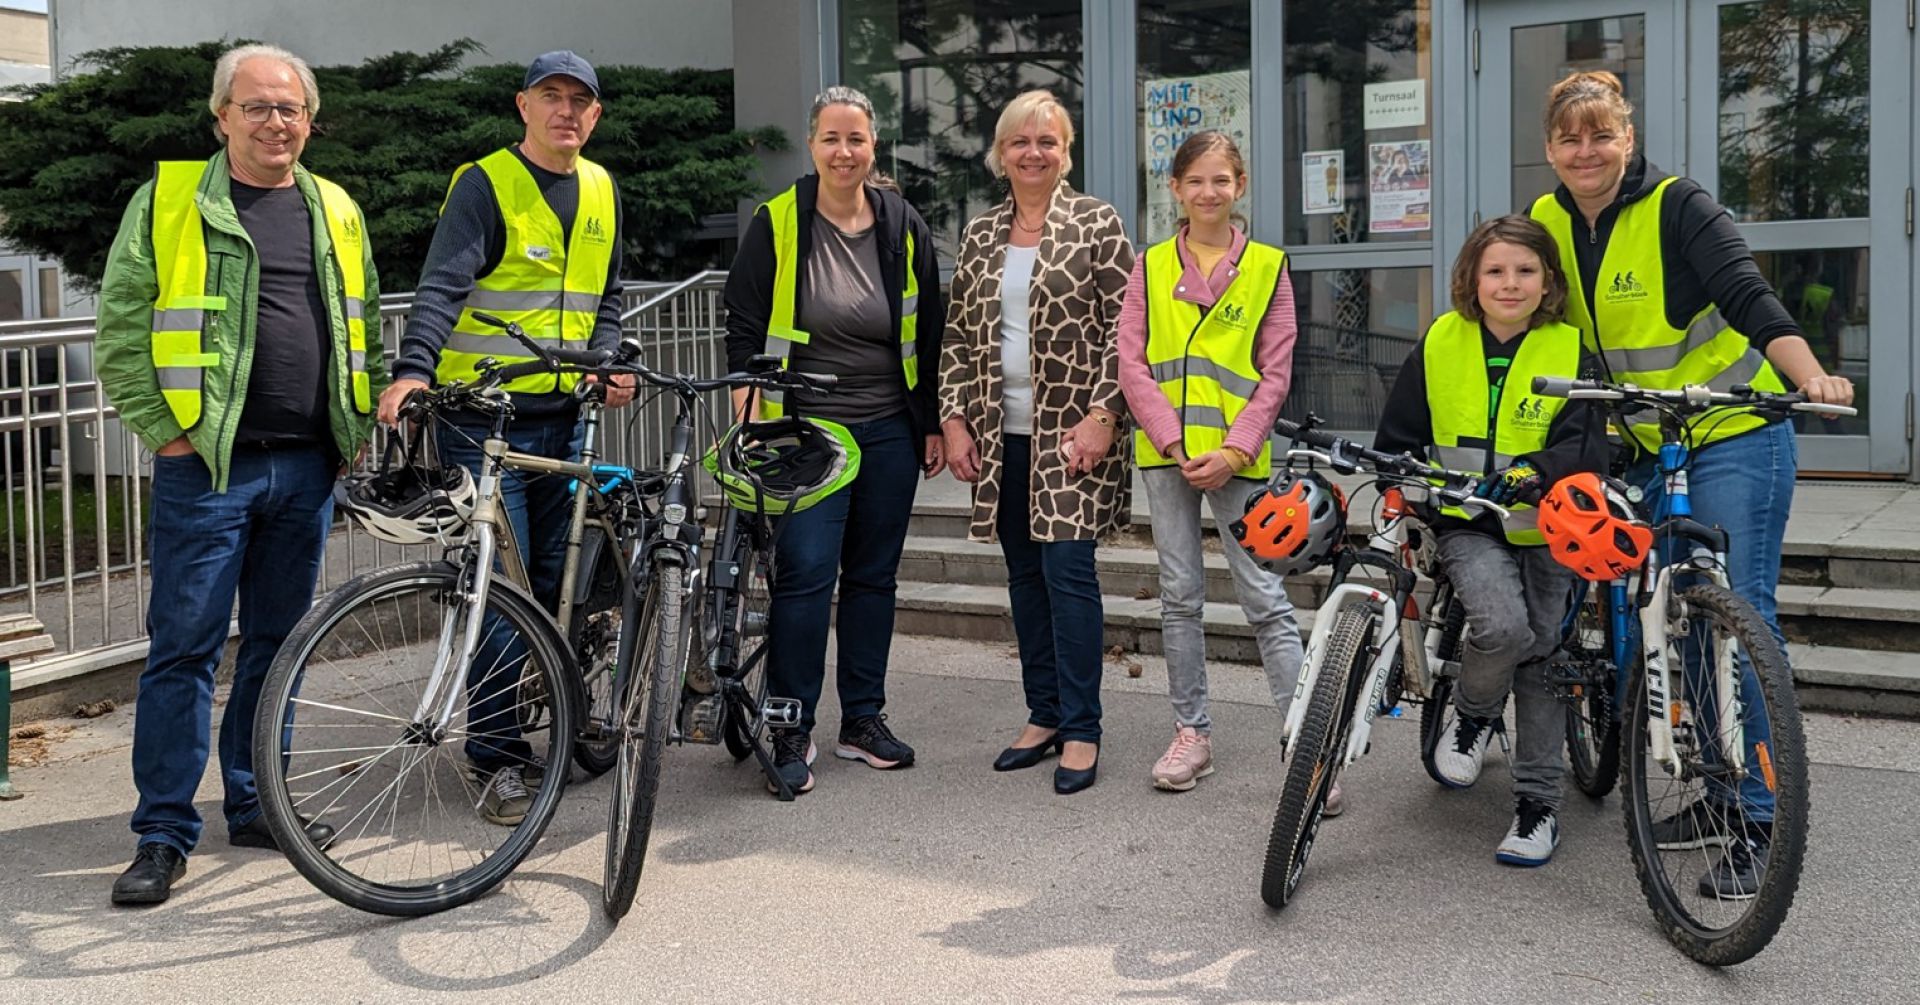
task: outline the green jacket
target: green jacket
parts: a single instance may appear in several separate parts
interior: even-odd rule
[[[245,307],[214,313],[206,339],[207,351],[219,353],[220,361],[205,371],[203,418],[186,436],[210,470],[215,491],[226,491],[233,442],[248,389],[258,317],[259,258],[232,205],[227,155],[223,150],[210,159],[198,191],[198,206],[204,220],[209,261],[207,293]],[[152,313],[158,290],[150,223],[153,183],[149,180],[132,197],[110,251],[100,291],[94,359],[98,377],[124,425],[154,452],[184,433],[161,393],[152,360],[151,343]],[[311,218],[313,247],[331,335],[329,412],[333,438],[342,457],[352,460],[371,437],[374,417],[354,411],[349,383],[348,345],[341,279],[333,262],[333,246],[311,174],[296,164],[294,180],[304,196]],[[370,242],[365,246],[367,366],[375,401],[388,382],[377,314],[379,291]]]

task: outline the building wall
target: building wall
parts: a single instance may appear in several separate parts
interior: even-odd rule
[[[49,64],[49,38],[46,15],[0,8],[0,62],[43,66]]]
[[[745,129],[773,126],[783,130],[789,141],[788,151],[765,151],[759,156],[762,186],[769,195],[783,190],[797,177],[812,170],[805,146],[806,121],[813,99],[822,87],[819,9],[816,3],[796,0],[732,0],[733,23],[754,29],[740,32],[733,38],[733,59],[736,126]],[[743,232],[753,205],[743,205],[739,224]]]
[[[349,64],[394,51],[425,51],[466,36],[486,47],[481,61],[523,63],[542,52],[569,47],[595,63],[718,69],[733,65],[732,12],[727,3],[710,0],[574,0],[550,4],[509,3],[498,0],[327,0],[52,0],[55,60],[64,64],[83,52],[112,46],[188,44],[222,37],[251,38],[279,44],[318,64]]]

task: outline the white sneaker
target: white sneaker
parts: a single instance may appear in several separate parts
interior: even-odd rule
[[[1508,833],[1496,849],[1495,858],[1500,863],[1524,867],[1535,867],[1547,864],[1556,850],[1559,834],[1557,816],[1554,810],[1530,798],[1521,798],[1518,802],[1515,819]]]
[[[1487,750],[1498,727],[1498,720],[1483,720],[1462,714],[1457,716],[1450,731],[1440,737],[1433,758],[1436,770],[1445,784],[1452,788],[1463,789],[1472,786],[1480,775]]]

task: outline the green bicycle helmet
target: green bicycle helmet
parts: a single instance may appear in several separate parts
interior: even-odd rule
[[[860,467],[860,448],[845,426],[823,419],[787,416],[778,419],[737,424],[703,460],[704,467],[714,475],[730,505],[739,510],[771,516],[802,512],[854,481]]]

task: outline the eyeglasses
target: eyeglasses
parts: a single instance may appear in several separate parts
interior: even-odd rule
[[[289,124],[297,124],[305,120],[309,112],[305,106],[267,103],[250,103],[228,102],[240,108],[246,121],[257,124],[266,123],[274,113],[278,113],[283,122]]]

